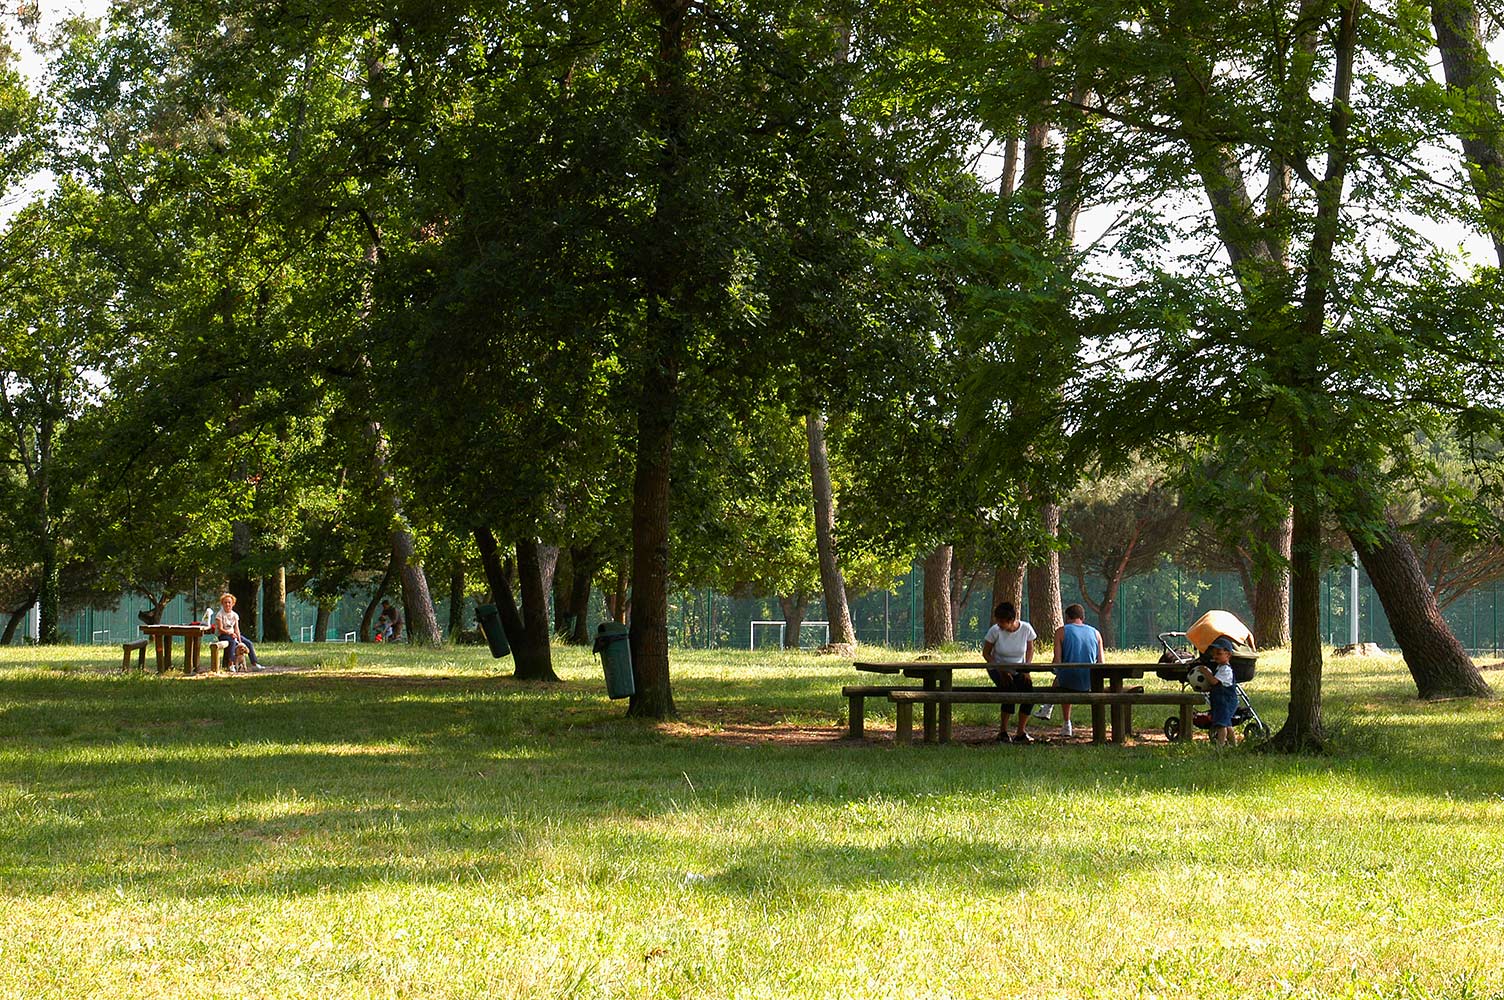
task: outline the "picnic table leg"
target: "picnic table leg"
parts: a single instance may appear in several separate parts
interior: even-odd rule
[[[850,695],[849,700],[849,737],[853,739],[862,739],[864,734],[864,707],[865,695]]]
[[[1091,707],[1093,736],[1091,741],[1095,744],[1105,744],[1107,740],[1107,733],[1106,706],[1094,703]],[[1096,693],[1101,693],[1103,689],[1103,679],[1093,671],[1091,678],[1091,689]]]
[[[1193,735],[1193,714],[1191,705],[1184,703],[1180,706],[1179,718],[1180,722],[1180,732],[1178,736],[1179,741],[1191,742]]]
[[[926,702],[923,706],[923,739],[925,743],[934,743],[937,739],[937,706],[932,702]],[[926,675],[923,681],[923,689],[928,690],[938,690],[938,679],[932,675]]]
[[[939,742],[946,743],[951,742],[952,726],[952,716],[953,706],[949,703],[945,703],[939,706]],[[946,670],[939,679],[939,689],[945,691],[953,690],[953,673]]]
[[[896,703],[897,719],[895,738],[895,742],[902,745],[911,744],[913,721],[913,702],[901,701]]]
[[[198,673],[200,653],[200,637],[195,635],[186,635],[185,640],[185,674],[194,674]]]
[[[1116,704],[1112,706],[1111,721],[1112,730],[1111,739],[1113,743],[1122,744],[1126,742],[1127,732],[1127,727],[1125,719],[1128,706],[1124,704]],[[1113,676],[1108,683],[1108,690],[1113,693],[1121,693],[1124,687],[1122,677]]]
[[[170,664],[170,644],[164,651],[164,637],[158,633],[152,636],[158,674],[164,672]]]

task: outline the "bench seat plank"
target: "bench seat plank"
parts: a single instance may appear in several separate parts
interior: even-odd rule
[[[916,691],[924,689],[916,686],[890,685],[849,685],[842,688],[842,696],[848,699],[849,706],[848,717],[848,738],[861,740],[864,736],[865,720],[865,699],[869,697],[888,697],[893,691]]]
[[[1069,692],[1045,688],[1027,692],[1006,692],[995,689],[971,688],[943,690],[894,690],[887,697],[896,704],[898,724],[895,738],[897,743],[906,744],[912,740],[912,708],[915,703],[927,705],[984,704],[1015,704],[1026,700],[1035,704],[1082,704],[1096,706],[1130,706],[1139,704],[1179,706],[1181,721],[1181,740],[1190,740],[1192,733],[1192,708],[1202,702],[1202,695],[1191,692]],[[1123,742],[1127,737],[1125,720],[1113,734],[1113,742]],[[1116,721],[1127,716],[1114,713]]]
[[[1154,693],[1073,692],[1043,688],[1021,691],[1002,691],[995,688],[954,688],[949,690],[894,690],[889,696],[893,701],[906,700],[920,702],[989,704],[1027,701],[1035,703],[1102,705],[1125,704],[1160,704],[1164,705],[1199,704],[1202,700],[1201,694],[1172,692]]]
[[[122,643],[123,651],[122,671],[128,670],[130,666],[131,652],[137,652],[137,667],[144,670],[144,662],[145,652],[151,641],[147,638],[142,638]]]

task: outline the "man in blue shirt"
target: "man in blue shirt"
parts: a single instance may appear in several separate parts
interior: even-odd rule
[[[1081,604],[1072,604],[1064,609],[1065,624],[1055,630],[1053,662],[1057,664],[1095,664],[1104,662],[1104,649],[1101,634],[1096,628],[1084,623],[1085,610]],[[1055,687],[1060,690],[1086,692],[1090,690],[1090,674],[1088,669],[1068,667],[1054,670],[1056,680]],[[1067,738],[1073,737],[1074,733],[1071,718],[1072,704],[1062,704],[1063,716],[1061,735]]]

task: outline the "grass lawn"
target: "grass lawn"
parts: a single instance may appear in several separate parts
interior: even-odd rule
[[[1328,715],[1339,749],[1324,759],[1293,759],[1193,744],[892,747],[886,704],[869,702],[869,740],[858,746],[837,739],[845,710],[837,688],[857,679],[846,662],[757,652],[680,653],[673,666],[681,723],[658,727],[626,721],[587,653],[556,649],[563,686],[517,685],[479,649],[430,650],[268,645],[263,659],[307,671],[203,678],[119,675],[119,647],[0,651],[0,997],[404,997],[1504,997],[1504,709],[1500,703],[1419,705],[1398,660],[1328,661]],[[1278,655],[1265,657],[1250,692],[1265,719],[1280,725],[1287,679]],[[995,715],[958,709],[957,722],[995,726]]]

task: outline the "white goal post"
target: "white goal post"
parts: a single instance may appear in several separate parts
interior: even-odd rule
[[[761,626],[778,626],[778,640],[780,648],[783,646],[788,622],[781,620],[752,620],[749,626],[749,650],[755,650],[756,627]],[[829,644],[830,627],[828,621],[803,621],[800,629],[811,627],[823,627],[825,636],[824,643]]]

